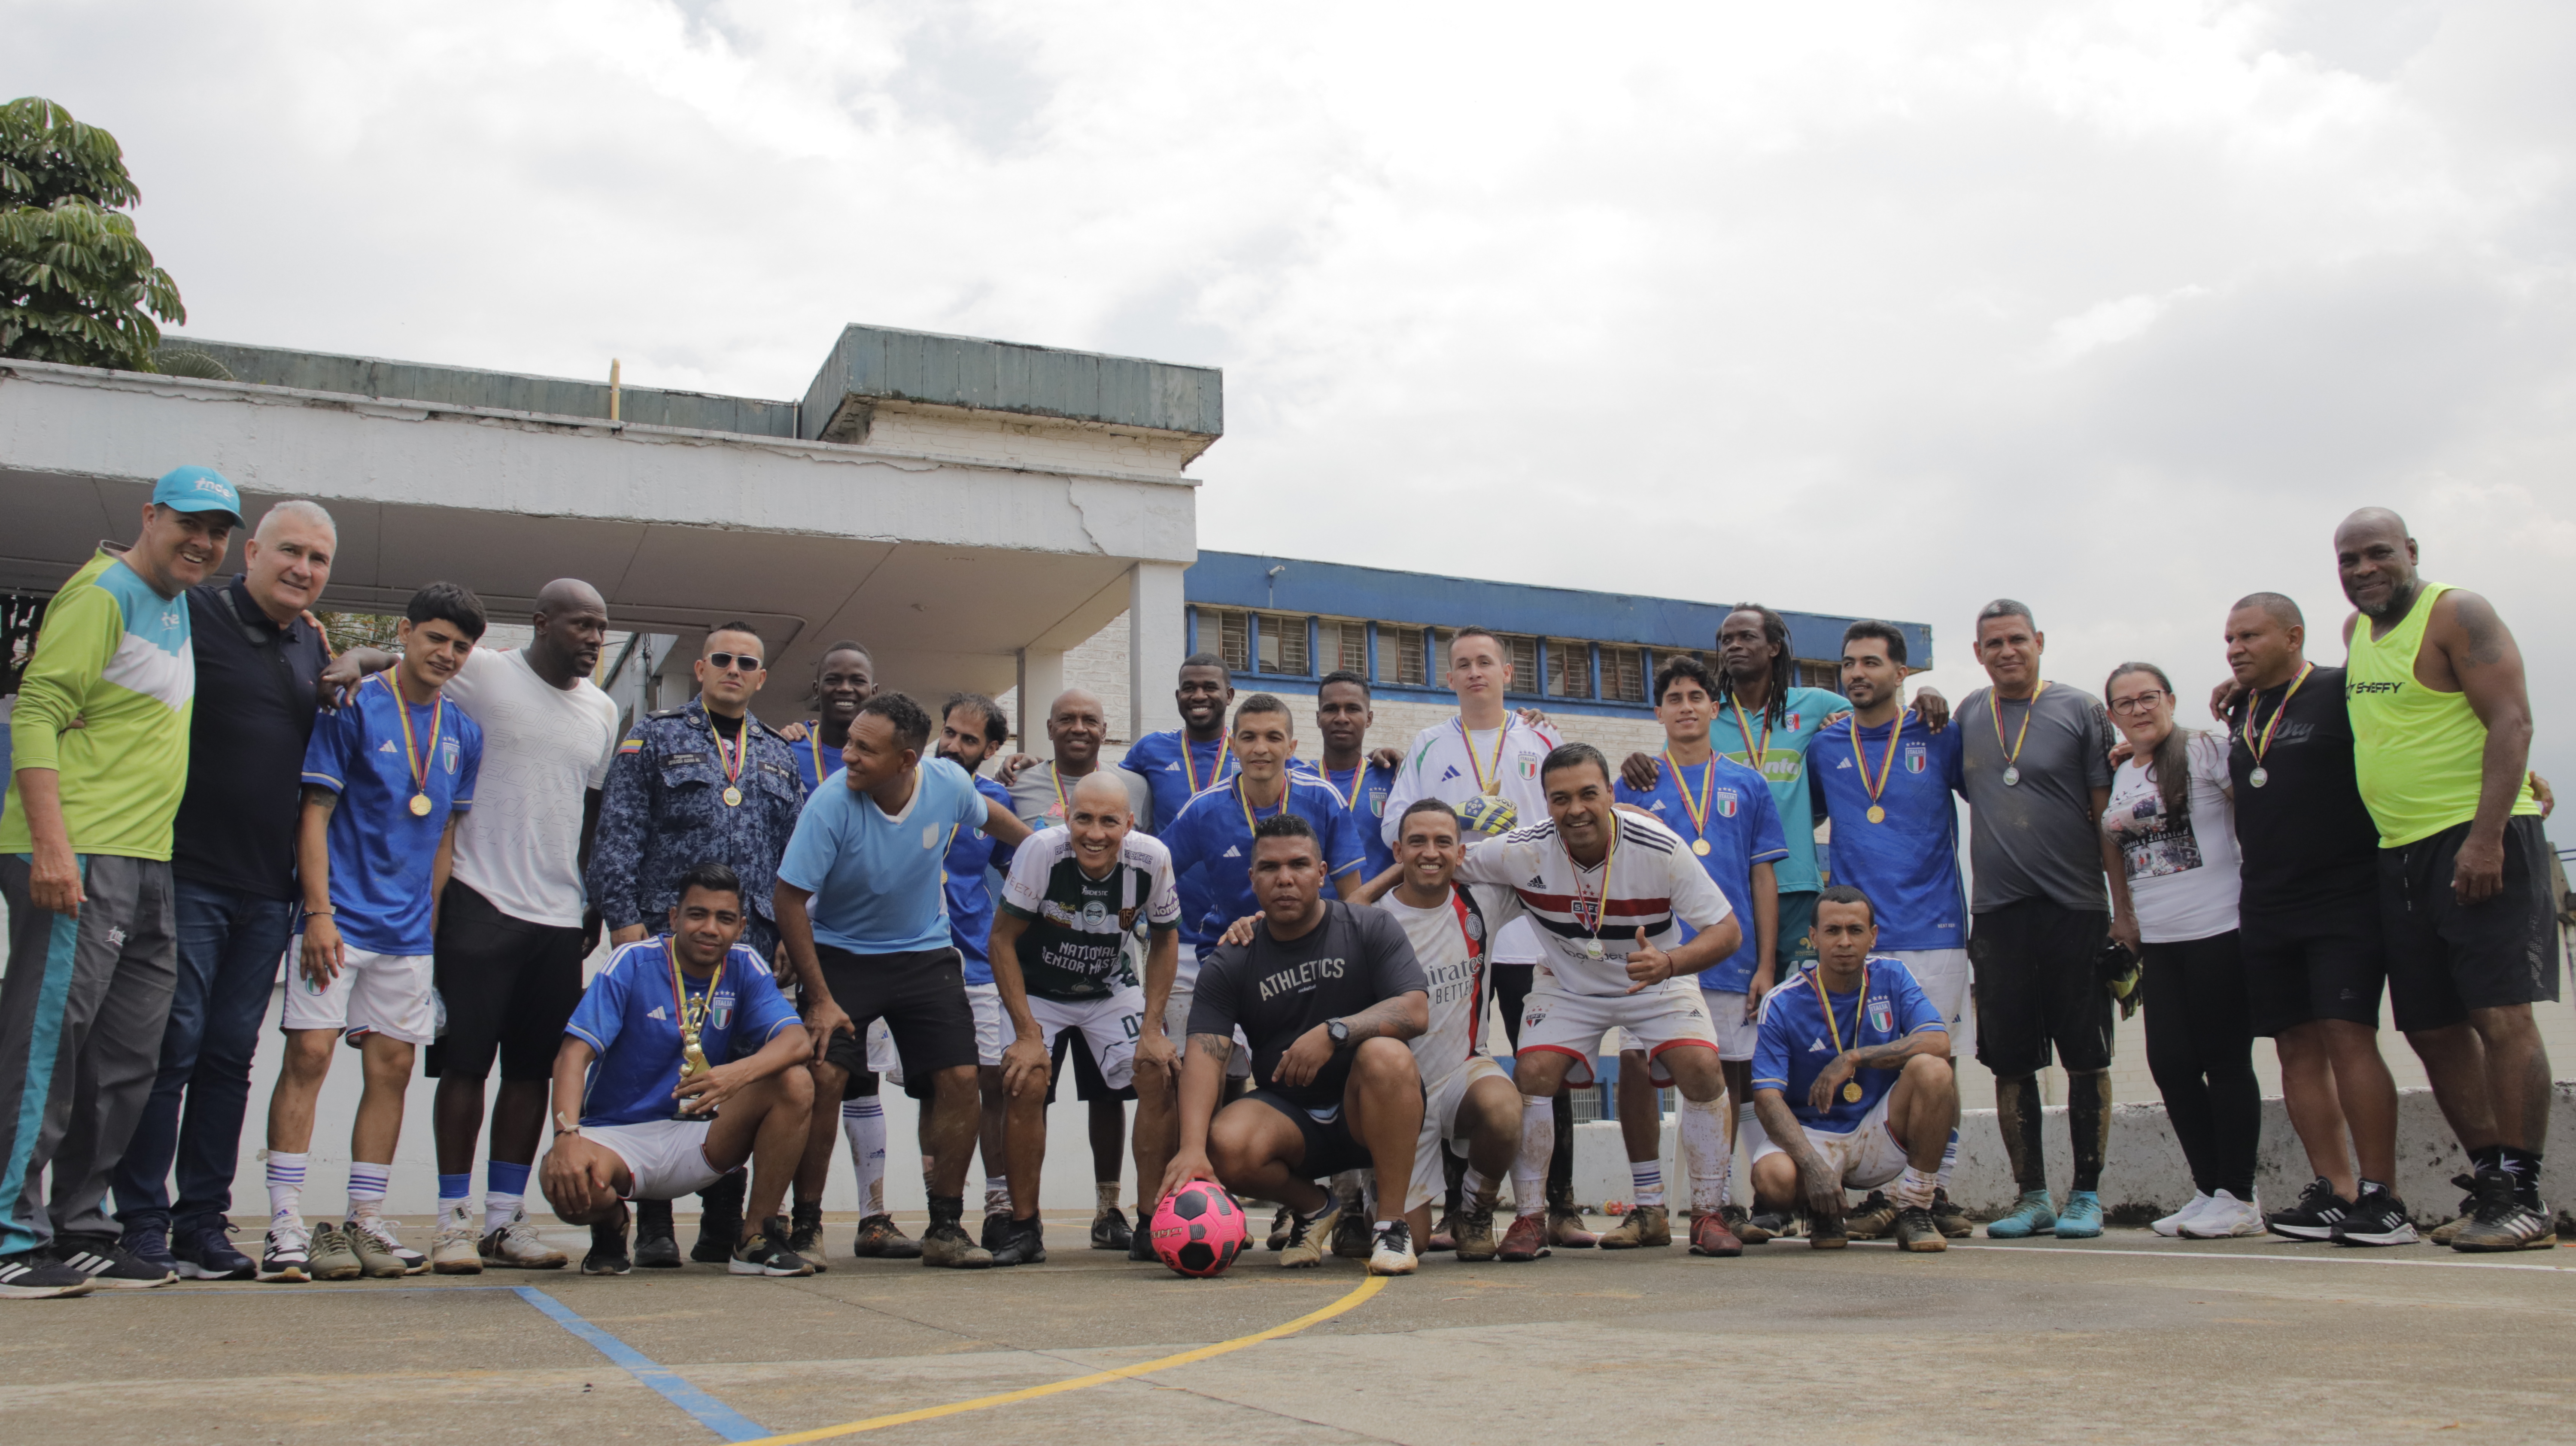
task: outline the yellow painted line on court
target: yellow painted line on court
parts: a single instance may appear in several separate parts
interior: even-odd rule
[[[1296,1333],[1352,1310],[1383,1289],[1390,1277],[1373,1276],[1332,1304],[1264,1331],[1146,1362],[1062,1381],[968,1400],[745,1441],[741,1446],[787,1446],[990,1409],[1141,1376],[1202,1361]]]

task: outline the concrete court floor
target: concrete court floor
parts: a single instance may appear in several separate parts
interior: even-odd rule
[[[2272,1240],[2184,1243],[2122,1229],[2080,1245],[1957,1242],[1944,1256],[1905,1256],[1869,1243],[1831,1254],[1783,1241],[1722,1262],[1668,1252],[1565,1252],[1537,1264],[1461,1266],[1445,1257],[1302,1334],[1137,1378],[863,1434],[887,1442],[1652,1442],[1723,1441],[2576,1440],[2576,1248],[2481,1258],[2420,1246],[2367,1253]],[[713,1442],[725,1439],[511,1289],[531,1286],[702,1396],[734,1440],[821,1427],[1068,1379],[1262,1331],[1339,1300],[1365,1279],[1355,1261],[1281,1273],[1257,1250],[1223,1279],[1193,1282],[1084,1247],[1080,1221],[1052,1221],[1047,1265],[968,1274],[837,1258],[828,1274],[792,1281],[729,1278],[714,1266],[598,1280],[562,1271],[327,1285],[195,1284],[0,1307],[0,1418],[9,1442]],[[556,1226],[547,1237],[577,1258],[587,1236]]]

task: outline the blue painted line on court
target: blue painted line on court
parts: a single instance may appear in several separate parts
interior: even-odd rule
[[[673,1371],[653,1361],[536,1287],[511,1287],[523,1299],[728,1442],[745,1442],[767,1437],[772,1433],[729,1407]]]

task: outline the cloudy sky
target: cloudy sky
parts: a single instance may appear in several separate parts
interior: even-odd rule
[[[2330,528],[2353,505],[2393,504],[2413,520],[2428,572],[2495,597],[2533,663],[2542,768],[2576,786],[2576,689],[2553,617],[2576,559],[2576,5],[2383,0],[2094,4],[2009,0],[1766,6],[783,4],[705,0],[449,0],[441,5],[0,3],[0,92],[47,94],[121,137],[146,198],[138,220],[207,337],[591,377],[622,356],[630,382],[782,397],[800,394],[840,324],[855,320],[1222,365],[1230,435],[1202,460],[1202,545],[1932,622],[1953,697],[1980,681],[1962,644],[1979,603],[2009,593],[2037,607],[2056,677],[2092,689],[2119,658],[2163,661],[2189,696],[2219,678],[2225,605],[2259,587],[2301,598],[2338,658]]]

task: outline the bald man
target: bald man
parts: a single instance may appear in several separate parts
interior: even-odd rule
[[[2537,1186],[2551,1094],[2551,1073],[2530,1005],[2559,998],[2549,854],[2526,761],[2533,727],[2522,659],[2513,636],[2483,596],[2419,577],[2417,544],[2400,516],[2383,508],[2364,508],[2344,520],[2334,537],[2339,580],[2356,612],[2346,619],[2347,695],[2359,791],[2379,831],[2378,874],[2393,1019],[2422,1060],[2440,1106],[2474,1167],[2474,1209],[2451,1243],[2465,1253],[2547,1248],[2557,1239]]]

